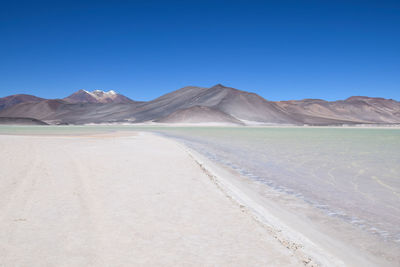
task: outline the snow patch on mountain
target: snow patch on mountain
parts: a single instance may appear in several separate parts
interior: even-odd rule
[[[66,101],[70,103],[130,103],[134,102],[130,99],[124,96],[119,94],[113,90],[106,91],[98,90],[89,91],[82,89],[63,99]]]

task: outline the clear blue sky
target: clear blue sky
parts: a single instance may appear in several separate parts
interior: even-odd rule
[[[18,93],[26,93],[49,98],[61,98],[79,89],[112,89],[137,100],[149,100],[187,85],[210,86],[218,83],[244,90],[253,91],[270,100],[280,100],[310,98],[321,98],[329,100],[343,99],[353,95],[378,96],[400,100],[400,1],[322,1],[299,0],[295,1],[136,1],[36,1],[0,0],[0,96]]]

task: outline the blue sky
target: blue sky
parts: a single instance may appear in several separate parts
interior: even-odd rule
[[[26,93],[49,98],[61,98],[79,89],[115,90],[137,100],[149,100],[187,85],[195,85],[208,87],[218,83],[244,90],[253,91],[270,100],[321,98],[329,100],[343,99],[353,95],[378,96],[400,100],[400,1],[250,1],[78,1],[0,1],[0,97],[17,93]]]

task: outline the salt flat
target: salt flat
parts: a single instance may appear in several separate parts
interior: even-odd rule
[[[257,222],[213,184],[207,175],[185,151],[173,141],[145,133],[131,134],[113,134],[85,136],[28,136],[0,135],[0,266],[194,266],[293,266],[304,265],[292,253],[275,239]]]

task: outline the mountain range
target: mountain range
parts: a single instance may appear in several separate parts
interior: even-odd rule
[[[30,95],[14,95],[0,98],[0,122],[23,124],[27,122],[31,124],[78,124],[101,123],[212,123],[238,125],[288,124],[293,125],[334,125],[375,124],[400,124],[400,102],[390,99],[359,96],[354,96],[344,100],[334,101],[327,101],[319,99],[311,99],[284,101],[269,101],[254,93],[243,91],[218,84],[210,88],[190,86],[169,93],[147,102],[135,101],[112,90],[107,92],[96,90],[92,91],[80,90],[62,99],[45,99]]]

